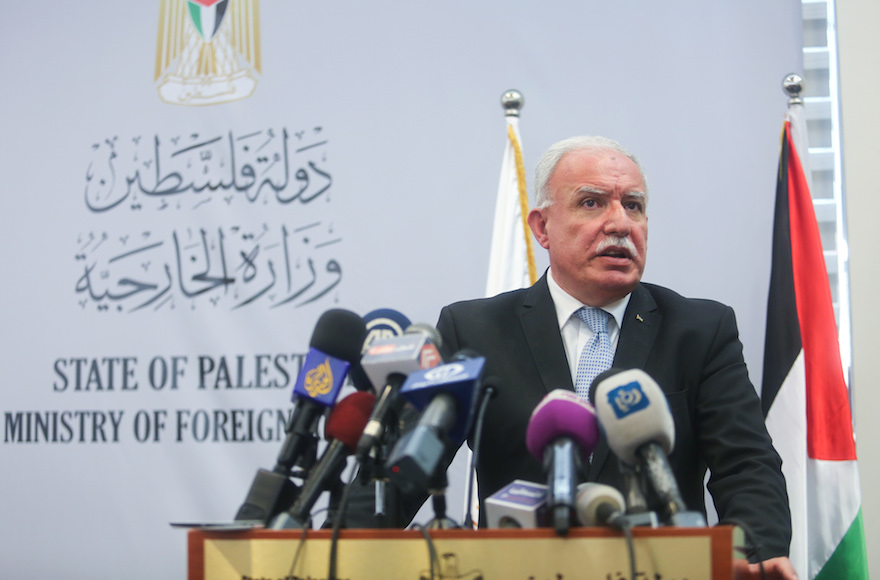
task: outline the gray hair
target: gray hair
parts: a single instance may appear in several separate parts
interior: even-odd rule
[[[548,207],[553,201],[548,190],[548,183],[559,162],[567,153],[584,150],[591,151],[607,151],[618,152],[633,161],[639,170],[645,188],[644,192],[647,198],[647,182],[644,171],[636,156],[625,149],[614,140],[597,136],[580,136],[566,139],[551,146],[541,157],[536,167],[535,178],[535,209],[542,209]]]

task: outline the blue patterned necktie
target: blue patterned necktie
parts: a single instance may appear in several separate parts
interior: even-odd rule
[[[611,367],[614,355],[607,327],[610,314],[601,309],[589,307],[581,307],[575,314],[593,331],[594,335],[587,343],[581,352],[578,364],[575,383],[575,392],[586,401],[593,380],[601,373]]]

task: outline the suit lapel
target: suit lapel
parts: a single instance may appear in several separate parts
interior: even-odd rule
[[[644,368],[661,323],[662,317],[653,298],[646,288],[640,284],[635,289],[626,310],[619,338],[613,366],[624,369],[635,368]]]
[[[541,381],[546,392],[559,388],[574,390],[570,371],[557,321],[555,306],[550,295],[545,273],[541,279],[524,293],[519,316],[529,352],[540,375]],[[644,285],[639,284],[633,292],[625,313],[613,364],[617,368],[644,368],[658,332],[662,318],[655,301]],[[610,451],[603,434],[594,452],[587,479],[594,482],[606,464]]]
[[[548,392],[558,388],[573,390],[572,380],[557,320],[555,306],[550,295],[545,272],[544,276],[525,293],[520,312],[520,319],[524,335],[532,358],[538,370],[544,389]]]
[[[658,332],[662,318],[655,301],[645,286],[639,284],[633,292],[625,313],[623,322],[613,363],[613,367],[624,369],[639,368],[644,368]],[[588,480],[595,481],[604,467],[610,453],[608,445],[603,434],[594,452],[590,467]]]

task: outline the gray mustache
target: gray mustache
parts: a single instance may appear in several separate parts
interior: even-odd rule
[[[628,237],[612,236],[608,236],[600,242],[597,248],[597,253],[601,253],[609,247],[618,247],[627,251],[632,258],[638,257],[638,252],[634,244]]]

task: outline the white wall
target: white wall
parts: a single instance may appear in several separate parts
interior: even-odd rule
[[[880,19],[880,5],[874,0],[840,0],[837,4],[837,12],[842,118],[842,137],[845,197],[850,259],[853,347],[853,382],[857,445],[861,480],[863,514],[870,570],[877,574],[880,568],[880,496],[875,491],[880,471],[880,448],[877,444],[880,427],[874,412],[880,405],[880,366],[876,363],[878,340],[876,305],[877,288],[880,284],[880,260],[877,233],[877,218],[880,213],[880,190],[878,186],[877,167],[880,151],[877,132],[880,126],[877,101],[880,94],[880,78],[877,67],[880,51],[877,44],[877,32]]]
[[[547,145],[577,133],[614,137],[640,156],[651,186],[651,247],[645,279],[694,297],[714,298],[735,308],[752,378],[760,380],[779,136],[787,100],[778,87],[785,74],[801,69],[801,1],[736,0],[509,2],[420,3],[392,0],[352,3],[270,0],[260,3],[261,73],[252,97],[219,105],[195,107],[161,102],[154,81],[160,2],[54,2],[35,13],[30,3],[4,2],[0,28],[0,227],[5,284],[0,292],[0,409],[6,431],[0,445],[2,512],[0,519],[0,569],[14,578],[123,578],[134,568],[144,577],[183,577],[186,536],[168,522],[230,520],[259,467],[272,467],[280,442],[176,438],[175,418],[202,411],[288,409],[291,403],[280,372],[270,367],[276,388],[200,388],[198,362],[203,355],[226,360],[235,381],[236,361],[242,360],[246,384],[265,354],[282,356],[288,365],[305,350],[319,314],[333,306],[364,314],[380,306],[398,309],[415,321],[434,323],[443,304],[483,294],[495,197],[506,127],[498,97],[512,87],[527,98],[520,126],[528,174]],[[227,188],[224,194],[188,190],[172,198],[143,193],[104,213],[87,209],[84,198],[102,194],[101,179],[120,185],[152,161],[151,140],[163,140],[163,165],[193,161],[183,170],[192,184],[225,177],[230,139],[276,136],[251,167],[270,162],[285,128],[290,136],[291,175],[285,197],[297,192],[297,167],[316,184],[327,183],[311,164],[332,175],[332,188],[309,203],[283,203],[267,190],[253,203]],[[16,440],[7,418],[53,413],[111,413],[122,419],[118,441],[99,439],[89,424],[82,441]],[[137,389],[58,389],[55,360],[136,358]],[[239,285],[193,296],[184,290],[205,286],[202,261],[224,254]],[[149,380],[150,360],[188,359],[179,389],[159,388]],[[120,296],[134,280],[157,281],[150,309],[103,295],[107,284]],[[134,419],[167,412],[167,427],[141,442]],[[310,280],[309,259],[316,265],[315,303],[280,303]],[[191,146],[216,137],[218,149],[203,157]],[[342,281],[324,294],[334,282],[330,259],[341,265]],[[94,296],[77,290],[93,270]],[[211,254],[199,244],[200,228],[210,233]],[[171,303],[157,293],[174,278]],[[321,224],[294,238],[292,231]]]

